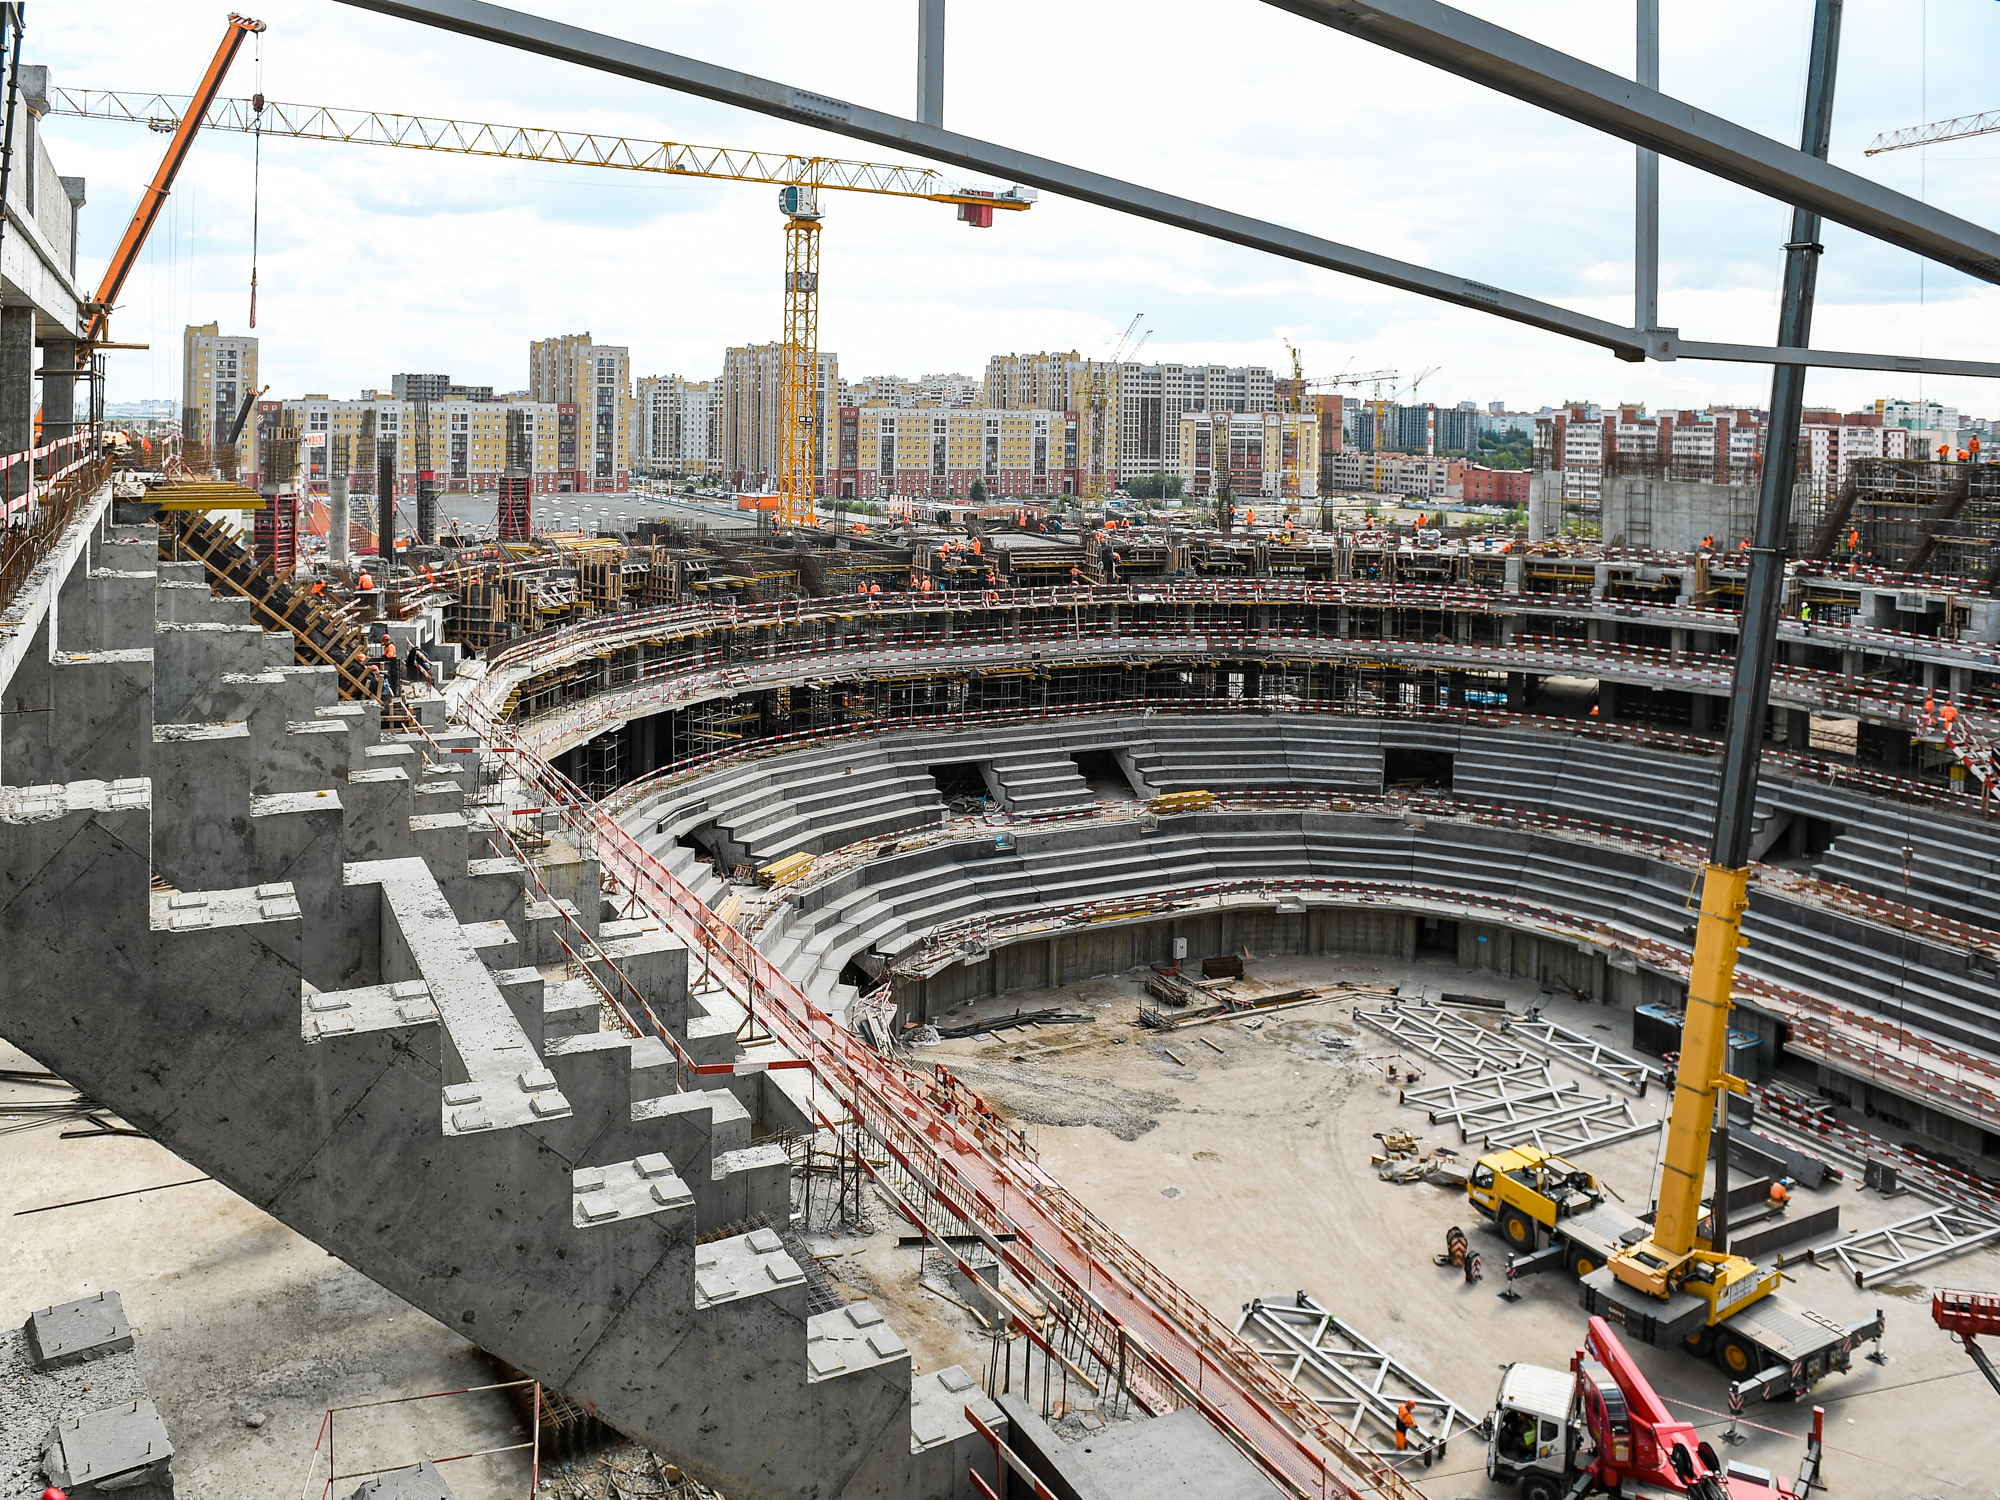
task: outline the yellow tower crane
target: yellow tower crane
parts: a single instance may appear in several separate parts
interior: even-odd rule
[[[812,524],[817,480],[815,446],[819,441],[818,323],[820,192],[834,190],[953,204],[961,221],[977,228],[991,227],[996,211],[1025,211],[1037,201],[1037,191],[1017,185],[1000,191],[951,182],[934,169],[848,159],[644,140],[586,132],[277,102],[258,97],[213,99],[200,111],[201,129],[593,167],[781,186],[780,207],[787,221],[779,456],[780,524],[789,527]],[[48,114],[146,125],[158,133],[179,131],[190,97],[87,89],[54,89]]]

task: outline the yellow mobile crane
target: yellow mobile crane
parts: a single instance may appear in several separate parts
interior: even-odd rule
[[[195,112],[200,129],[597,167],[676,176],[779,185],[786,230],[786,253],[779,454],[780,524],[786,528],[813,524],[816,483],[814,452],[818,441],[817,318],[819,271],[820,191],[833,190],[939,202],[957,206],[959,220],[975,228],[991,228],[996,211],[1026,211],[1039,198],[1036,190],[1015,185],[1001,191],[954,183],[933,169],[874,162],[617,137],[595,133],[277,102],[262,98],[216,98],[210,89]],[[125,122],[180,135],[192,100],[185,96],[84,89],[52,89],[49,114]]]
[[[1584,1307],[1652,1344],[1677,1343],[1715,1358],[1739,1394],[1802,1392],[1819,1376],[1848,1367],[1855,1343],[1882,1335],[1882,1315],[1845,1326],[1778,1295],[1779,1274],[1727,1249],[1727,1119],[1717,1126],[1717,1107],[1728,1094],[1747,1094],[1745,1081],[1726,1072],[1733,977],[1743,936],[1762,734],[1774,664],[1802,409],[1805,366],[1775,365],[1768,444],[1751,544],[1739,642],[1733,670],[1715,829],[1705,867],[1678,1064],[1652,1224],[1636,1224],[1608,1245],[1606,1262],[1582,1277]],[[1788,242],[1779,331],[1780,347],[1809,347],[1819,245],[1820,216],[1795,208]],[[1841,8],[1837,0],[1816,0],[1801,150],[1826,159]],[[1503,1190],[1492,1159],[1481,1159],[1471,1178],[1510,1196],[1528,1180],[1563,1191],[1577,1219],[1594,1219],[1593,1185],[1544,1160],[1502,1167],[1511,1184]],[[1702,1212],[1706,1164],[1718,1143],[1713,1221],[1705,1233]]]

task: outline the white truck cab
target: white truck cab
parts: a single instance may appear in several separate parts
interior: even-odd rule
[[[1575,1437],[1571,1419],[1575,1382],[1573,1372],[1517,1363],[1505,1366],[1495,1400],[1488,1439],[1487,1472],[1490,1479],[1518,1485],[1521,1500],[1556,1500],[1566,1491],[1571,1476]]]

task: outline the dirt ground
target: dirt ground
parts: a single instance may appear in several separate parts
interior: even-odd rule
[[[1336,1002],[1159,1036],[1135,1025],[1140,982],[1133,976],[1008,997],[988,1010],[1054,1008],[1093,1019],[942,1044],[917,1056],[945,1063],[1029,1130],[1046,1167],[1210,1308],[1232,1317],[1250,1299],[1307,1291],[1480,1416],[1508,1360],[1563,1367],[1584,1331],[1573,1284],[1556,1272],[1522,1282],[1520,1302],[1499,1299],[1504,1250],[1489,1230],[1475,1232],[1490,1274],[1476,1287],[1430,1263],[1449,1226],[1475,1222],[1461,1194],[1379,1182],[1368,1162],[1376,1131],[1410,1130],[1455,1147],[1458,1139],[1400,1104],[1384,1077],[1393,1048]],[[178,1490],[189,1500],[255,1500],[300,1489],[327,1406],[491,1383],[492,1371],[473,1346],[212,1182],[173,1186],[198,1175],[160,1147],[129,1136],[62,1140],[60,1126],[0,1133],[1,1316],[115,1287],[123,1294],[152,1391],[176,1440]],[[1938,1284],[2000,1289],[2000,1252],[1942,1262],[1902,1285],[1859,1292],[1837,1271],[1799,1264],[1784,1292],[1842,1321],[1887,1310],[1886,1366],[1861,1361],[1814,1392],[1826,1409],[1832,1493],[1950,1499],[2000,1496],[2000,1402],[1962,1351],[1929,1323],[1928,1294]],[[828,1268],[835,1297],[873,1299],[909,1344],[919,1372],[957,1363],[983,1382],[993,1349],[966,1291],[900,1241],[908,1228],[872,1193],[844,1223],[819,1179],[807,1242]],[[341,1471],[518,1443],[527,1433],[498,1392],[393,1406],[340,1418]],[[1527,1004],[1537,989],[1436,966],[1326,960],[1270,961],[1252,967],[1249,987],[1271,992],[1335,980],[1441,985]],[[1640,1348],[1634,1353],[1669,1404],[1715,1439],[1728,1424],[1720,1373],[1683,1353]],[[1732,1458],[1795,1475],[1811,1413],[1782,1403],[1751,1410]],[[1646,1205],[1654,1172],[1654,1140],[1643,1137],[1584,1159],[1630,1210]],[[1847,1228],[1871,1228],[1922,1211],[1919,1199],[1885,1200],[1852,1181],[1798,1194],[1801,1213],[1837,1200]],[[1432,1500],[1493,1495],[1477,1440],[1461,1437],[1438,1466],[1413,1475]],[[526,1496],[526,1458],[515,1454],[451,1464],[444,1473],[462,1500]],[[1629,1013],[1559,1000],[1549,1013],[1618,1047],[1629,1045]],[[0,1081],[0,1104],[48,1094]],[[0,1069],[34,1069],[24,1056],[0,1045]],[[23,1211],[147,1188],[146,1192],[42,1212]],[[1658,1115],[1660,1099],[1637,1101],[1641,1117]]]
[[[23,1321],[31,1310],[110,1289],[121,1293],[141,1365],[174,1444],[176,1489],[182,1500],[266,1500],[303,1491],[327,1407],[494,1383],[498,1377],[476,1347],[222,1187],[148,1139],[122,1136],[61,1139],[70,1124],[0,1133],[0,1316]],[[341,1474],[513,1444],[529,1438],[501,1392],[491,1392],[341,1414],[334,1431]],[[521,1500],[529,1494],[527,1455],[516,1453],[449,1464],[442,1471],[460,1500]],[[65,1093],[0,1080],[0,1104],[68,1097]],[[33,1060],[0,1042],[0,1070],[41,1071]]]
[[[1502,1365],[1515,1360],[1563,1369],[1585,1330],[1574,1282],[1558,1271],[1520,1281],[1521,1301],[1500,1299],[1505,1250],[1491,1229],[1474,1231],[1489,1274],[1478,1286],[1431,1264],[1449,1226],[1477,1223],[1461,1192],[1380,1182],[1368,1161],[1376,1132],[1405,1129],[1458,1148],[1456,1129],[1432,1127],[1384,1081],[1393,1043],[1350,1022],[1348,1003],[1329,1003],[1271,1015],[1254,1031],[1234,1019],[1161,1036],[1134,1025],[1141,988],[1136,974],[986,1003],[992,1013],[1053,1007],[1096,1019],[956,1041],[925,1050],[1030,1129],[1044,1166],[1212,1310],[1234,1318],[1250,1299],[1306,1292],[1439,1386],[1476,1417],[1489,1410]],[[1963,1351],[1929,1321],[1931,1287],[2000,1288],[2000,1252],[1984,1250],[1917,1271],[1908,1284],[1858,1291],[1839,1269],[1802,1264],[1786,1272],[1785,1295],[1843,1322],[1886,1310],[1885,1365],[1865,1361],[1817,1386],[1812,1399],[1826,1408],[1827,1476],[1835,1494],[1989,1498],[2000,1490],[2000,1402]],[[1539,989],[1441,965],[1274,959],[1252,967],[1248,985],[1268,993],[1339,979],[1430,985],[1509,1000],[1518,1014]],[[1633,1353],[1668,1404],[1714,1441],[1729,1424],[1721,1372],[1683,1352],[1637,1347]],[[1717,1449],[1730,1458],[1796,1476],[1812,1414],[1804,1404],[1772,1403],[1745,1412],[1747,1442]],[[1794,1213],[1840,1203],[1843,1229],[1875,1228],[1925,1210],[1916,1197],[1886,1200],[1852,1180],[1798,1193]],[[1633,1213],[1651,1202],[1656,1135],[1593,1152],[1582,1160]],[[1484,1478],[1484,1446],[1469,1436],[1453,1444],[1441,1465],[1412,1475],[1434,1500],[1512,1493]],[[1551,1018],[1629,1049],[1630,1013],[1564,1000],[1547,1007]],[[1657,1118],[1665,1104],[1656,1091],[1634,1105],[1641,1118]],[[1601,1081],[1557,1067],[1594,1093],[1617,1092]],[[1452,1076],[1430,1066],[1424,1083]]]

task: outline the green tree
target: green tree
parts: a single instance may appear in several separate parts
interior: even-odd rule
[[[981,505],[987,503],[989,494],[987,487],[982,478],[975,478],[972,483],[968,497],[970,504]]]

